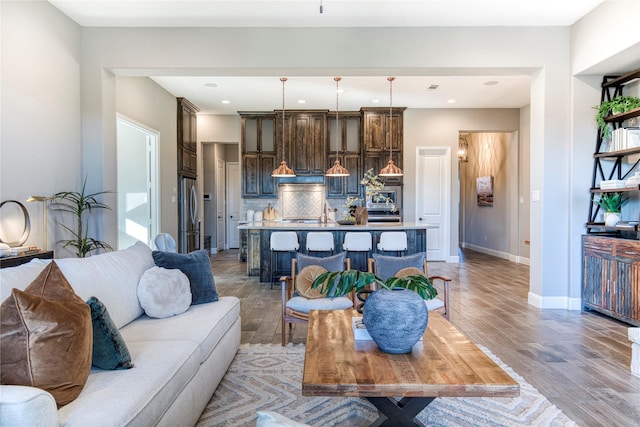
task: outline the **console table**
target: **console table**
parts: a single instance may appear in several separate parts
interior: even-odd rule
[[[27,263],[36,258],[43,259],[53,259],[54,255],[54,251],[40,251],[40,252],[23,255],[19,255],[0,258],[0,268],[14,267],[22,264]]]

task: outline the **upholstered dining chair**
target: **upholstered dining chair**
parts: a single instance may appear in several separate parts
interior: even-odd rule
[[[436,279],[441,282],[442,297],[437,297],[431,300],[426,301],[428,311],[436,311],[449,321],[449,286],[451,279],[440,276],[429,276],[425,252],[415,254],[401,257],[388,256],[377,254],[373,254],[372,258],[369,258],[368,270],[384,281],[391,277],[401,277],[421,274],[428,277],[434,286],[438,287],[435,283]]]
[[[282,343],[284,347],[286,340],[285,324],[289,324],[289,335],[291,336],[293,323],[299,323],[308,322],[309,310],[330,310],[351,309],[354,304],[354,297],[353,293],[341,296],[329,297],[312,288],[313,281],[321,274],[327,271],[341,271],[350,269],[350,262],[343,252],[336,255],[322,258],[309,256],[299,253],[296,258],[292,258],[291,276],[285,276],[280,279],[282,290]]]

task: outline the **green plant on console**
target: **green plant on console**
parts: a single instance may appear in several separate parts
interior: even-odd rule
[[[93,210],[102,209],[110,209],[107,205],[99,201],[97,197],[111,192],[103,191],[90,194],[85,194],[86,186],[86,179],[85,177],[81,192],[69,191],[59,192],[54,195],[51,207],[53,211],[64,212],[71,214],[74,218],[76,225],[74,229],[60,222],[57,222],[71,234],[72,239],[61,240],[57,242],[65,247],[70,247],[74,248],[78,257],[86,257],[92,252],[99,249],[106,250],[112,250],[112,247],[107,243],[88,236],[88,225],[86,221]]]
[[[627,202],[629,198],[623,197],[622,193],[616,192],[612,192],[608,193],[604,193],[596,200],[594,200],[594,203],[601,207],[606,212],[611,212],[620,213],[622,208],[623,204]]]
[[[608,139],[611,135],[611,128],[605,120],[609,116],[626,112],[640,107],[640,98],[629,96],[620,96],[608,101],[603,102],[598,106],[592,107],[597,110],[596,118],[597,124],[601,134],[602,139]]]
[[[311,287],[326,295],[345,295],[353,291],[356,292],[364,290],[370,285],[375,283],[378,286],[390,290],[394,288],[403,288],[412,290],[425,300],[429,300],[437,297],[437,290],[426,276],[422,275],[412,275],[401,277],[391,277],[384,281],[371,272],[364,272],[357,270],[347,270],[336,272],[325,272],[318,276]]]

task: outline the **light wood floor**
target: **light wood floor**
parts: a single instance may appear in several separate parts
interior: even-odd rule
[[[628,325],[591,312],[556,310],[542,310],[527,304],[529,267],[472,251],[462,250],[460,264],[429,263],[429,274],[449,276],[452,280],[451,293],[451,322],[473,341],[485,346],[523,377],[580,426],[640,426],[640,379],[630,374],[631,347],[627,337]],[[270,289],[269,283],[259,283],[258,278],[246,276],[246,264],[238,262],[238,251],[230,250],[212,256],[212,264],[217,287],[220,295],[235,295],[241,299],[242,343],[280,343],[281,290],[277,285]],[[296,324],[291,342],[305,342],[306,324]]]

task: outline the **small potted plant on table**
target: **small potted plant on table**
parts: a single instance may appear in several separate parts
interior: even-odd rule
[[[605,226],[614,227],[621,219],[621,207],[628,199],[624,197],[621,192],[611,192],[607,193],[604,193],[599,196],[598,200],[594,200],[594,203],[604,209],[604,220]]]

